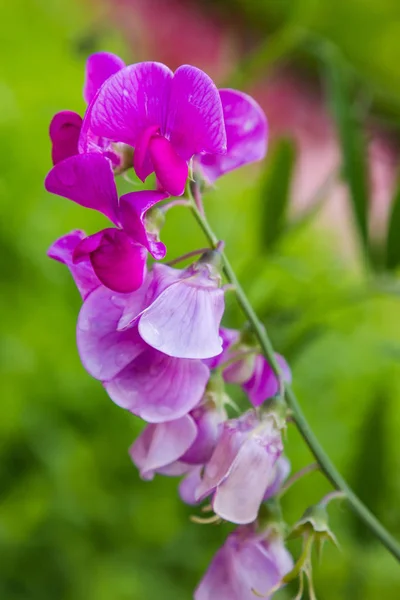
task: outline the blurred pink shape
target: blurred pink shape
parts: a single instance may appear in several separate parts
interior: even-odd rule
[[[228,75],[237,60],[233,37],[224,24],[206,14],[205,10],[191,0],[109,0],[102,5],[106,8],[105,20],[115,23],[123,33],[132,50],[135,61],[151,60],[165,63],[173,70],[183,64],[191,64],[205,71],[218,82]]]

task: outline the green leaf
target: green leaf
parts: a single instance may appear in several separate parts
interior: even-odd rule
[[[368,213],[369,201],[368,178],[368,169],[366,157],[366,145],[362,127],[351,92],[352,79],[349,67],[345,63],[337,50],[333,47],[326,45],[325,49],[328,98],[337,127],[342,156],[342,175],[347,185],[355,222],[366,257],[369,261],[373,260],[369,244],[368,233]]]
[[[400,264],[400,178],[399,178],[396,191],[393,199],[390,217],[388,224],[388,228],[386,242],[386,267],[390,270],[394,269]]]
[[[261,235],[260,243],[262,252],[269,251],[276,245],[283,233],[286,227],[287,213],[290,197],[290,186],[294,169],[296,156],[294,145],[292,141],[288,139],[281,139],[276,146],[274,151],[270,158],[267,170],[262,184],[261,193],[260,219]]]

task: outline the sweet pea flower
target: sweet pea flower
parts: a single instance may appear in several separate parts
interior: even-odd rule
[[[138,325],[139,334],[146,343],[167,355],[180,358],[205,359],[220,354],[222,350],[222,343],[219,333],[219,327],[224,310],[224,290],[220,287],[221,279],[217,269],[205,257],[182,271],[162,264],[154,265],[149,280],[148,295],[148,306],[143,310],[137,313],[137,305],[134,301],[133,306],[128,302],[118,327],[123,330],[134,323]]]
[[[221,328],[220,333],[222,341],[222,353],[208,361],[207,365],[212,369],[223,368],[223,377],[226,382],[241,385],[253,406],[257,407],[279,392],[279,382],[271,366],[264,356],[255,352],[251,353],[252,347],[247,343],[242,341],[239,331],[231,329]],[[274,354],[281,371],[283,379],[286,383],[291,383],[291,371],[283,355]],[[224,369],[223,364],[229,361],[228,365]]]
[[[71,111],[61,111],[54,116],[50,125],[49,132],[52,145],[52,160],[54,165],[63,160],[80,152],[85,152],[89,150],[104,153],[116,167],[121,163],[120,154],[112,146],[110,142],[93,135],[88,129],[82,130],[82,119],[80,115]],[[85,101],[89,105],[104,82],[112,75],[125,66],[124,62],[116,55],[106,52],[99,52],[89,56],[86,62],[83,95]]]
[[[199,155],[196,161],[203,176],[210,184],[214,183],[217,178],[235,169],[250,163],[262,160],[266,156],[268,133],[268,123],[264,112],[257,102],[250,96],[242,92],[230,89],[223,89],[219,90],[223,110],[227,141],[227,150],[224,155],[212,154]]]
[[[199,360],[174,358],[166,355],[149,346],[143,341],[135,327],[119,332],[117,326],[126,303],[134,294],[139,305],[144,301],[145,291],[141,289],[131,294],[116,294],[101,285],[88,295],[81,309],[78,320],[77,333],[78,350],[84,367],[93,377],[102,381],[110,397],[115,403],[151,423],[157,423],[176,420],[184,416],[199,403],[204,393],[210,370]]]
[[[262,534],[256,533],[252,527],[240,527],[229,535],[225,543],[212,560],[211,564],[195,592],[194,600],[254,600],[257,596],[268,599],[279,587],[283,577],[293,569],[293,559],[285,547],[281,536],[271,528]]]
[[[192,466],[204,464],[211,456],[219,436],[221,423],[227,418],[226,411],[209,403],[198,406],[188,414],[178,419],[164,423],[148,424],[131,447],[129,452],[134,464],[139,468],[142,479],[152,479],[155,473],[170,475],[180,475],[190,470]]]
[[[46,177],[45,184],[47,191],[67,198],[85,207],[99,211],[112,221],[117,228],[107,228],[82,240],[75,249],[73,259],[74,263],[89,259],[97,277],[107,287],[118,292],[127,293],[137,289],[142,285],[146,271],[147,250],[156,259],[162,259],[166,253],[165,245],[159,241],[157,229],[147,217],[147,213],[154,205],[167,197],[167,193],[155,191],[141,191],[125,194],[119,199],[110,163],[103,155],[95,153],[72,156],[56,164]]]
[[[245,524],[253,522],[257,517],[259,508],[269,487],[275,479],[276,474],[274,467],[283,450],[281,434],[273,414],[267,414],[258,419],[254,411],[249,411],[238,418],[224,422],[223,430],[212,456],[205,467],[201,482],[196,491],[196,499],[200,500],[212,494],[212,504],[214,512],[224,519],[239,524]]]
[[[189,163],[194,156],[202,154],[225,154],[227,143],[223,111],[220,95],[212,80],[200,69],[186,65],[179,67],[174,73],[165,65],[155,62],[144,62],[127,66],[113,75],[103,84],[86,113],[82,130],[89,130],[96,136],[134,147],[133,166],[139,178],[143,181],[154,171],[161,187],[172,195],[178,196],[183,194],[188,175]]]

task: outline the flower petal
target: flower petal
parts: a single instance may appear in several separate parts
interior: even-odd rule
[[[124,231],[113,228],[108,228],[84,239],[76,248],[74,254],[74,261],[77,262],[89,256],[94,271],[101,282],[111,290],[121,293],[128,293],[137,290],[143,283],[146,272],[146,265],[147,251],[144,247],[133,242]]]
[[[116,328],[122,312],[123,307],[131,295],[117,294],[102,286],[90,294],[85,301],[79,315],[77,327],[77,342],[79,355],[85,368],[93,377],[102,381],[107,381],[120,372],[146,348],[135,328],[119,333]]]
[[[116,218],[115,213],[118,203],[117,191],[111,167],[109,161],[100,154],[90,153],[73,156],[55,165],[45,179],[45,187],[47,191],[67,198],[87,208],[98,210],[115,223]]]
[[[89,259],[83,260],[78,264],[73,264],[73,254],[75,249],[78,245],[86,236],[85,232],[79,230],[75,230],[58,239],[52,244],[47,253],[49,257],[66,265],[70,271],[81,295],[85,300],[89,293],[101,285],[101,283],[94,271]]]
[[[106,81],[101,88],[85,118],[90,120],[90,127],[96,135],[135,146],[141,133],[150,126],[155,125],[162,128],[166,118],[167,103],[173,74],[165,65],[155,62],[142,62],[125,67]]]
[[[179,460],[184,453],[190,446],[196,437],[197,429],[193,420],[189,415],[185,415],[179,419],[163,423],[153,424],[149,423],[131,447],[129,452],[133,461],[140,471],[141,476],[146,479],[152,477],[155,471]]]
[[[78,153],[78,142],[82,125],[82,119],[80,115],[71,111],[61,111],[54,116],[50,124],[49,133],[52,143],[52,161],[54,165]]]
[[[224,310],[224,293],[221,288],[199,287],[194,277],[181,280],[165,289],[143,313],[139,321],[139,333],[148,344],[162,352],[171,356],[186,358],[208,358],[221,353],[222,345],[219,335],[219,326]]]
[[[262,355],[258,355],[256,358],[254,371],[250,379],[242,385],[243,389],[247,394],[251,402],[255,406],[259,406],[266,400],[276,395],[279,390],[278,380],[271,366],[268,362]],[[290,382],[291,380],[291,373],[288,365],[283,357],[277,354],[276,357],[278,363],[282,371],[282,374],[285,381]]]
[[[196,499],[195,494],[197,488],[201,481],[202,466],[196,466],[191,468],[187,474],[182,480],[179,485],[179,496],[183,502],[189,505],[196,505],[199,501]]]
[[[211,153],[226,153],[226,135],[221,100],[217,89],[211,78],[198,68],[187,65],[177,68],[172,81],[169,102],[166,129],[165,133],[180,156],[187,161],[194,155],[206,152]]]
[[[209,375],[209,370],[201,361],[171,358],[149,347],[118,375],[106,384],[107,391],[114,402],[151,423],[159,423],[177,419],[188,413],[200,400],[204,392]]]
[[[164,244],[157,240],[157,235],[146,231],[145,221],[146,213],[157,203],[168,197],[166,192],[146,191],[131,192],[120,197],[119,205],[119,218],[121,225],[126,233],[138,243],[143,245],[152,255],[157,260],[164,258],[166,253],[166,248]]]
[[[267,148],[268,126],[266,117],[262,109],[254,99],[245,93],[229,89],[222,89],[220,93],[223,109],[227,139],[227,151],[225,155],[215,155],[207,154],[199,158],[203,173],[211,184],[220,176],[243,165],[262,160],[265,156]]]
[[[108,52],[98,52],[89,56],[86,62],[85,79],[83,94],[85,102],[89,105],[92,100],[103,83],[112,75],[122,69],[125,65],[124,61],[116,55]]]
[[[202,499],[209,495],[225,478],[235,459],[240,447],[245,440],[246,436],[242,433],[227,425],[226,423],[218,443],[209,461],[206,465],[201,482],[196,491],[196,500]]]
[[[186,183],[188,176],[188,163],[176,153],[172,143],[162,136],[154,136],[151,140],[149,146],[149,151],[151,159],[158,182],[162,189],[166,190],[171,196],[181,196],[184,192]]]
[[[264,495],[272,476],[272,469],[276,459],[275,455],[271,454],[253,438],[249,438],[241,447],[226,477],[217,487],[213,500],[213,511],[222,518],[228,521],[239,524],[245,524],[253,522],[257,517],[258,511]]]

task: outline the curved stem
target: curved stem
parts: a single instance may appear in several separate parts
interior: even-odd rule
[[[282,383],[286,402],[292,411],[294,420],[298,429],[318,463],[322,471],[335,489],[343,491],[353,511],[390,552],[400,561],[400,545],[361,501],[352,490],[333,464],[319,443],[308,423],[302,411],[295,395],[289,386],[282,381],[279,366],[276,360],[274,349],[265,328],[262,324],[245,294],[225,253],[222,250],[221,254],[226,278],[235,286],[238,301],[244,313],[247,317],[259,341],[263,353]],[[204,214],[200,213],[192,200],[192,210],[196,219],[212,246],[216,249],[219,241],[209,224]]]

